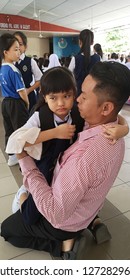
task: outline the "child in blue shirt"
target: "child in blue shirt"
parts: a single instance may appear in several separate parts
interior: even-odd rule
[[[21,74],[18,69],[14,66],[14,62],[19,60],[20,55],[19,46],[18,40],[11,34],[6,33],[0,36],[0,84],[3,98],[2,105],[2,111],[3,121],[5,132],[5,146],[6,146],[9,136],[17,129],[25,124],[28,119],[29,115],[28,110],[29,106],[29,102],[24,83]],[[15,155],[9,154],[8,166],[12,166],[18,163],[17,159],[16,159]]]

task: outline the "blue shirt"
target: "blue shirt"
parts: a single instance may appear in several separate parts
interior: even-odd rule
[[[20,91],[26,88],[25,87],[24,82],[22,76],[20,72],[13,64],[9,63],[3,63],[0,69],[0,83],[2,92],[2,96],[5,97],[10,97],[18,99],[20,98],[19,91]]]

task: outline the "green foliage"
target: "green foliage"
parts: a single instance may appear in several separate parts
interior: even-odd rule
[[[118,29],[114,29],[114,30],[107,32],[106,35],[105,42],[106,40],[106,45],[104,50],[107,52],[111,52],[109,53],[115,52],[117,53],[126,51],[128,47],[128,37],[124,31],[125,30]]]

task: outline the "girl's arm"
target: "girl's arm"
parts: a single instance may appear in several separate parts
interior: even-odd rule
[[[29,107],[29,101],[26,90],[24,89],[22,90],[20,90],[19,93],[20,96],[26,104],[28,109]]]
[[[40,87],[40,81],[36,81],[33,85],[28,88],[26,88],[27,94],[28,95],[33,91],[39,87]]]
[[[33,145],[53,139],[57,138],[58,139],[70,139],[74,136],[75,128],[76,130],[75,125],[67,124],[68,123],[64,124],[63,124],[52,129],[50,129],[43,131],[40,132],[39,135],[36,140],[34,144]],[[27,142],[26,141],[25,147],[32,146],[32,144],[31,144]]]
[[[103,125],[103,135],[107,138],[111,140],[109,141],[113,144],[115,144],[118,139],[123,137],[128,134],[129,131],[129,127],[127,122],[125,118],[120,115],[118,115],[118,124],[108,125]]]

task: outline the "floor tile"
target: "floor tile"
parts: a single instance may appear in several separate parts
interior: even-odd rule
[[[17,184],[19,188],[23,183],[23,178],[20,170],[19,169],[19,165],[15,165],[17,166],[10,167],[11,172],[15,179],[17,183]]]
[[[128,163],[124,163],[124,165],[123,163],[119,172],[118,177],[120,179],[124,182],[126,182],[130,181],[130,164]]]
[[[16,193],[18,189],[18,185],[17,185],[16,181],[12,175],[11,176],[5,177],[0,179],[0,197],[5,196],[7,196],[9,194]]]
[[[130,149],[127,149],[125,150],[124,161],[130,163]]]
[[[122,213],[127,211],[130,210],[130,186],[127,185],[127,184],[124,184],[120,185],[111,189],[108,194],[107,197],[108,200],[118,209],[122,212]]]
[[[5,241],[4,240],[1,236],[0,238],[0,260],[8,260],[13,258],[17,256],[17,257],[31,250],[27,249],[29,248],[26,249],[20,248],[15,247],[9,243]]]
[[[125,147],[130,149],[130,138],[128,137],[126,137],[125,140]]]
[[[112,258],[107,254],[105,250],[101,245],[97,245],[94,240],[92,236],[89,231],[86,231],[85,236],[86,237],[82,240],[80,242],[76,259],[79,260],[95,260],[93,259],[100,260],[102,259],[107,260]]]
[[[130,211],[129,211],[125,213],[124,212],[124,216],[129,220],[130,220]]]
[[[117,177],[112,187],[119,185],[123,183],[123,181]]]
[[[5,177],[13,175],[12,174],[10,169],[6,163],[0,163],[0,178],[4,178]]]
[[[106,220],[107,220],[117,216],[121,214],[121,213],[110,201],[106,199],[104,205],[102,209],[99,213],[99,216],[104,223]]]
[[[113,218],[105,222],[110,229],[110,233],[111,231],[112,238],[110,241],[103,244],[102,245],[102,246],[107,253],[107,254],[111,256],[112,259],[117,260],[125,260],[129,258],[130,258],[130,222],[124,215],[120,215],[118,216]]]
[[[0,148],[0,163],[5,163],[6,161],[5,157],[4,156],[2,151],[1,150]]]
[[[12,202],[14,198],[14,194],[10,195],[8,195],[1,198],[0,199],[0,222],[1,222],[5,219],[12,214],[12,209],[11,211],[12,203]]]
[[[46,252],[42,251],[32,250],[31,251],[21,255],[17,256],[11,259],[16,260],[52,260],[52,258],[50,254]]]

